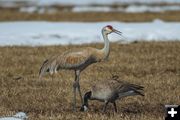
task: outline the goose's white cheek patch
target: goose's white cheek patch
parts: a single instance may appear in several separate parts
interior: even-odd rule
[[[84,106],[84,111],[87,111],[88,109],[88,107]]]

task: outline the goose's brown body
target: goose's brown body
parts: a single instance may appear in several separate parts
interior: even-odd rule
[[[81,108],[82,111],[86,111],[85,110],[84,108],[88,108],[88,99],[91,100],[97,100],[105,103],[103,110],[105,112],[107,104],[110,102],[114,104],[115,111],[117,112],[116,103],[114,102],[118,99],[129,96],[139,95],[144,96],[143,91],[143,87],[139,85],[133,84],[123,81],[117,79],[117,76],[114,80],[114,78],[102,81],[92,86],[91,90],[84,95],[84,104]]]
[[[91,88],[92,94],[91,99],[96,99],[96,100],[113,102],[118,99],[126,96],[139,95],[143,94],[137,91],[143,89],[143,87],[138,85],[128,83],[124,81],[109,79],[110,80],[102,81],[102,82],[98,84],[98,82],[96,85],[92,86],[92,90]]]

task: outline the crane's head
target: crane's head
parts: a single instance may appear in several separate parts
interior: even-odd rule
[[[108,26],[105,26],[102,30],[104,33],[108,35],[109,34],[113,32],[117,34],[122,35],[122,32],[119,31],[115,29],[110,25],[106,25]]]

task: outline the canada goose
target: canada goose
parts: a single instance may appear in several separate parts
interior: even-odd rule
[[[139,95],[144,96],[143,91],[143,89],[144,87],[137,85],[118,80],[118,76],[114,76],[110,79],[105,81],[103,81],[98,84],[93,85],[91,89],[91,91],[86,92],[84,96],[84,101],[82,106],[80,110],[81,111],[87,111],[89,106],[88,105],[88,100],[98,100],[105,103],[103,108],[103,112],[107,111],[106,110],[106,108],[109,102],[113,104],[115,112],[117,112],[116,102],[115,102],[116,100],[124,97],[129,96]]]

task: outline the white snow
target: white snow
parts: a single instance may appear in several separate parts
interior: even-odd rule
[[[120,7],[114,8],[106,6],[77,6],[73,7],[72,11],[75,12],[121,12],[133,13],[152,12],[159,12],[172,11],[176,11],[180,10],[180,6],[156,6],[140,5],[130,5],[126,8]]]
[[[180,10],[180,6],[153,6],[141,5],[137,6],[139,5],[131,5],[129,6],[123,11],[128,12],[136,13],[139,12],[159,12],[172,11],[176,11]]]
[[[31,6],[29,7],[21,7],[19,11],[21,12],[34,13],[34,12],[38,11],[38,10],[36,6]]]
[[[59,4],[74,5],[84,5],[99,4],[115,4],[119,3],[117,4],[128,3],[128,4],[135,3],[148,3],[146,4],[153,3],[165,3],[163,2],[168,3],[180,3],[180,0],[39,0],[38,3],[40,5],[46,5]]]
[[[154,20],[153,22],[135,23],[113,22],[94,22],[90,23],[74,22],[45,22],[41,21],[23,22],[0,22],[0,46],[24,45],[25,46],[34,46],[57,45],[78,44],[103,42],[101,33],[101,29],[105,26],[108,25],[112,25],[115,29],[120,30],[123,34],[124,37],[119,36],[114,33],[109,35],[109,38],[111,42],[119,41],[122,42],[128,42],[144,40],[145,41],[157,41],[161,40],[163,41],[180,40],[180,22],[164,22],[160,20]]]
[[[86,6],[75,6],[72,8],[72,12],[120,12],[135,13],[152,12],[159,12],[172,11],[176,11],[180,10],[180,6],[175,5],[163,6],[156,6],[140,5],[130,5],[127,7],[126,8],[120,7],[113,8],[109,6],[88,6],[84,5]],[[31,6],[27,7],[22,7],[18,10],[21,12],[34,13],[41,13],[39,14],[48,13],[50,14],[57,13],[60,11],[56,8],[50,7],[42,7],[34,6]]]
[[[50,8],[52,7],[45,8],[47,7],[40,7],[40,8],[37,6],[31,6],[27,7],[22,7],[18,10],[21,12],[32,13],[36,13],[43,14],[45,13],[52,14],[60,12],[56,9],[58,8],[52,8],[54,7]]]
[[[26,120],[28,118],[24,112],[18,112],[17,114],[11,117],[0,117],[0,120]]]
[[[103,6],[77,6],[73,7],[72,11],[75,12],[106,12],[117,11],[112,9],[112,8],[105,6],[101,7]]]
[[[89,5],[96,4],[103,5],[107,4],[105,5],[116,4],[130,4],[137,3],[144,4],[165,3],[180,3],[180,0],[4,0],[0,0],[0,6],[4,6],[8,7],[17,6],[16,3],[17,1],[20,2],[18,1],[26,2],[28,6],[29,5],[34,5],[34,4],[42,6],[47,6],[60,4],[65,5]]]
[[[7,7],[18,7],[19,5],[20,12],[34,13],[35,12],[42,14],[45,13],[55,13],[59,12],[58,9],[52,7],[51,5],[58,5],[58,4],[62,6],[65,5],[72,5],[73,7],[73,12],[115,12],[113,11],[120,12],[158,12],[171,11],[180,10],[180,0],[0,0],[0,6]],[[126,4],[129,6],[126,8],[121,7],[115,8],[113,8],[108,5],[123,5],[121,4]],[[24,4],[21,5],[16,3],[15,1],[22,1]],[[165,5],[160,5],[158,6],[159,3],[168,3]],[[140,5],[134,4],[135,3],[140,3]],[[97,6],[92,6],[95,5]],[[152,6],[155,5],[157,6]],[[177,2],[177,6],[176,4]]]

